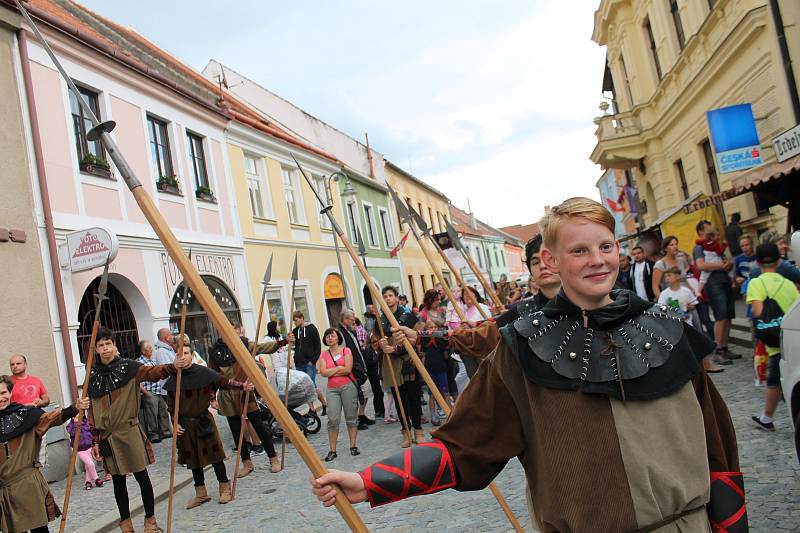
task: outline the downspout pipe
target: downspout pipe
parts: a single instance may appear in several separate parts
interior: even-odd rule
[[[769,0],[770,9],[775,27],[783,68],[787,81],[789,92],[789,96],[791,101],[794,114],[794,122],[800,125],[800,95],[794,74],[792,63],[788,47],[781,13],[778,0]]]
[[[30,122],[37,173],[37,177],[42,205],[52,277],[55,287],[55,298],[57,303],[59,327],[67,368],[67,375],[70,388],[71,401],[78,397],[78,387],[71,341],[69,333],[65,300],[55,235],[54,226],[42,150],[41,134],[33,89],[25,30],[20,28],[17,33],[18,37],[22,70],[25,86],[25,91]]]

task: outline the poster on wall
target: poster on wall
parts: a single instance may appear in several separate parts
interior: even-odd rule
[[[747,103],[707,111],[707,120],[712,140],[718,169],[720,173],[730,173],[754,167],[762,163],[761,148],[751,104]]]

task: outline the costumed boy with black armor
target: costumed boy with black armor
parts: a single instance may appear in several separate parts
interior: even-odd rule
[[[539,311],[521,312],[518,319],[502,328],[502,342],[482,364],[456,405],[450,419],[433,434],[434,440],[407,450],[356,473],[333,471],[312,481],[312,491],[326,505],[333,505],[336,483],[353,503],[368,500],[373,507],[406,497],[453,488],[460,490],[484,489],[513,456],[522,462],[531,491],[532,523],[541,532],[708,531],[747,532],[744,491],[734,430],[728,410],[700,362],[715,346],[665,306],[652,305],[626,290],[611,291],[618,271],[619,248],[614,236],[614,218],[597,201],[574,197],[555,207],[539,223],[544,238],[541,259],[551,272],[561,275],[562,291]]]

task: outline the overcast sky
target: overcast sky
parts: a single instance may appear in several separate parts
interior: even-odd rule
[[[600,0],[505,0],[501,2],[464,0],[392,1],[358,0],[273,2],[247,0],[235,2],[82,0],[86,6],[124,25],[130,26],[199,71],[213,57],[328,123],[358,139],[369,131],[371,145],[389,160],[446,193],[456,206],[467,209],[467,197],[476,216],[496,226],[534,222],[545,207],[577,194],[599,198],[595,184],[602,171],[587,158],[595,144],[593,117],[599,114],[605,50],[591,41],[593,14]]]

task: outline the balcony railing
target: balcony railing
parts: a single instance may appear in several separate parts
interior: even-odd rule
[[[596,133],[599,142],[613,139],[642,134],[641,126],[638,118],[629,112],[626,112],[613,115],[604,115],[596,118],[595,122],[598,126]]]

